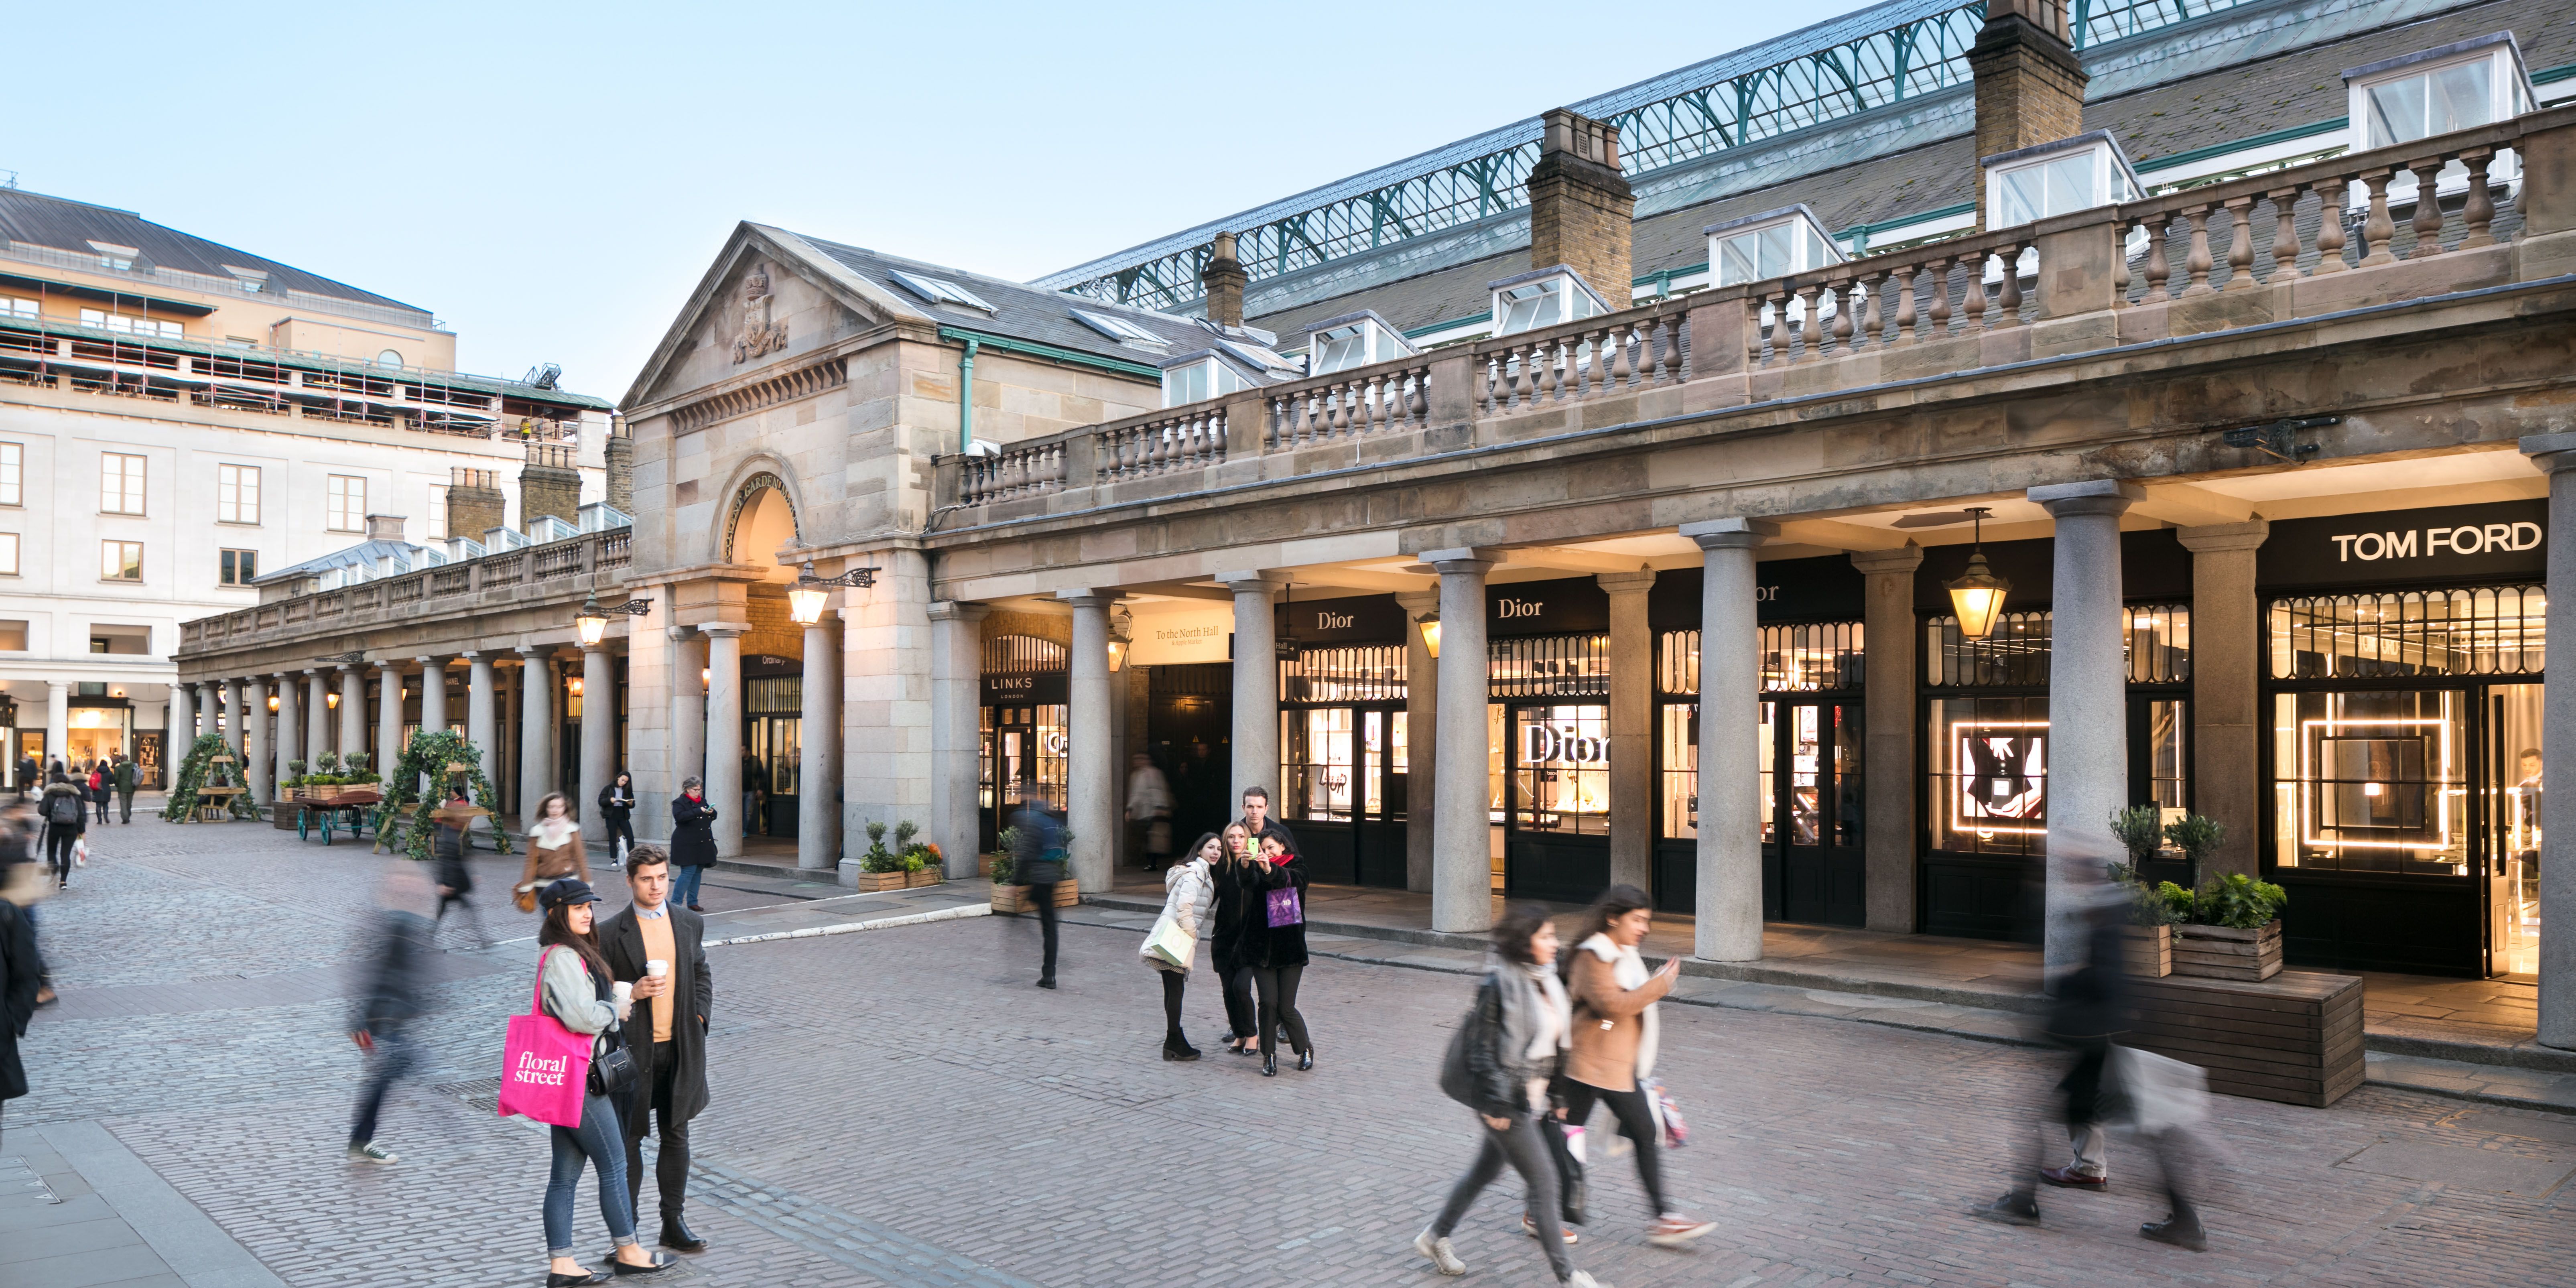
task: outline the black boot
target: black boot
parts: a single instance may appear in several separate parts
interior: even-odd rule
[[[1276,1077],[1278,1070],[1275,1049],[1266,1048],[1261,1052],[1263,1059],[1261,1074],[1266,1077]]]
[[[660,1241],[662,1246],[683,1252],[699,1252],[707,1248],[707,1242],[691,1231],[681,1216],[674,1215],[663,1219]]]
[[[1200,1058],[1201,1052],[1190,1045],[1182,1034],[1176,1030],[1168,1034],[1163,1047],[1163,1059],[1170,1061],[1194,1061]]]
[[[2207,1250],[2206,1234],[2194,1211],[2188,1208],[2180,1208],[2163,1221],[2144,1223],[2139,1230],[2142,1237],[2197,1252]]]

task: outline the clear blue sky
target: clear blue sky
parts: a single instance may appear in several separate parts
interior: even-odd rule
[[[504,376],[556,360],[568,388],[618,398],[733,225],[744,218],[1004,277],[1029,278],[1861,7],[1851,1],[1600,7],[1504,0],[1469,5],[805,4],[524,4],[20,7],[8,23],[18,127],[0,138],[0,162],[26,189],[136,210],[148,218],[433,310],[460,335],[460,367]]]

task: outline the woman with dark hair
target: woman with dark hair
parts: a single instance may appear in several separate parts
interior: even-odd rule
[[[1603,1288],[1587,1273],[1574,1270],[1561,1225],[1556,1165],[1541,1134],[1549,1086],[1562,1062],[1572,1021],[1568,1001],[1554,967],[1560,943],[1543,906],[1525,903],[1510,906],[1491,932],[1497,956],[1451,1044],[1441,1075],[1442,1091],[1472,1108],[1483,1126],[1479,1151],[1434,1221],[1417,1236],[1413,1248],[1446,1275],[1464,1275],[1468,1267],[1455,1255],[1449,1235],[1507,1162],[1522,1176],[1528,1196],[1525,1211],[1559,1283],[1577,1288]]]
[[[1247,921],[1261,901],[1247,828],[1239,821],[1227,824],[1219,833],[1220,857],[1212,866],[1211,876],[1214,904],[1213,931],[1210,943],[1211,960],[1220,981],[1230,1031],[1227,1050],[1239,1055],[1255,1054],[1260,1048],[1255,1035],[1255,1008],[1251,1001],[1251,977],[1241,958]]]
[[[613,868],[622,868],[627,855],[636,847],[630,818],[636,803],[631,772],[621,769],[613,777],[611,783],[600,791],[597,801],[610,843]]]
[[[550,793],[541,800],[535,812],[536,820],[527,831],[528,854],[520,883],[514,887],[522,911],[535,910],[534,892],[557,879],[570,876],[589,882],[586,851],[577,822],[571,817],[569,799],[561,793]]]
[[[712,827],[718,811],[705,801],[702,779],[693,776],[683,779],[681,795],[672,800],[674,827],[669,848],[675,883],[670,899],[694,912],[704,912],[697,899],[705,868],[718,861]]]
[[[1297,1066],[1302,1072],[1313,1069],[1314,1060],[1306,1025],[1296,1003],[1303,970],[1309,959],[1302,911],[1308,882],[1306,869],[1278,835],[1265,833],[1259,839],[1259,851],[1250,874],[1251,900],[1246,912],[1240,956],[1258,994],[1257,1027],[1264,1077],[1277,1076],[1276,1045],[1282,1030],[1299,1057]],[[1293,900],[1276,900],[1281,891],[1293,892]]]
[[[43,823],[45,852],[59,889],[67,889],[69,876],[74,866],[75,848],[87,826],[87,802],[84,788],[72,782],[59,764],[52,772],[39,803],[39,817]]]
[[[1650,974],[1638,949],[1651,927],[1651,899],[1639,888],[1623,884],[1610,887],[1586,914],[1563,973],[1575,1016],[1569,1057],[1557,1088],[1561,1118],[1578,1127],[1588,1120],[1596,1102],[1606,1103],[1635,1150],[1640,1181],[1657,1219],[1648,1227],[1648,1242],[1659,1247],[1676,1248],[1712,1230],[1713,1224],[1681,1215],[1667,1203],[1659,1156],[1660,1130],[1644,1080],[1652,1076],[1659,1033],[1655,1004],[1669,992],[1679,970],[1678,956]]]
[[[1162,1057],[1169,1062],[1198,1060],[1201,1053],[1188,1043],[1180,1023],[1185,986],[1196,959],[1198,945],[1208,937],[1215,910],[1212,865],[1222,861],[1222,840],[1216,833],[1207,833],[1191,844],[1181,860],[1165,868],[1166,903],[1139,954],[1161,977],[1167,1028]],[[1168,954],[1176,939],[1187,936],[1186,952],[1177,963],[1155,949],[1159,943]]]
[[[590,1272],[573,1256],[572,1209],[585,1159],[597,1174],[599,1207],[614,1241],[615,1275],[649,1274],[669,1267],[674,1258],[639,1247],[634,1234],[634,1215],[626,1174],[623,1130],[613,1101],[594,1086],[587,1089],[578,1127],[551,1126],[552,1166],[542,1209],[549,1256],[548,1288],[605,1283],[611,1272]],[[539,896],[546,915],[540,930],[540,1000],[545,1011],[571,1032],[593,1036],[593,1062],[622,1042],[621,1027],[631,1010],[632,998],[617,987],[594,936],[596,894],[585,881],[566,877],[547,886]]]

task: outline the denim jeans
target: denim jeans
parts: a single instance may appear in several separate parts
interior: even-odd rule
[[[671,901],[685,907],[698,904],[700,886],[706,867],[691,865],[673,867],[674,877]]]
[[[543,1203],[543,1217],[549,1257],[574,1257],[572,1223],[577,1184],[586,1159],[596,1172],[600,1211],[617,1247],[635,1243],[633,1208],[626,1178],[624,1141],[616,1109],[608,1098],[595,1093],[586,1095],[580,1128],[551,1127],[552,1167]]]
[[[1495,1180],[1506,1162],[1522,1176],[1526,1189],[1526,1212],[1538,1229],[1538,1239],[1560,1284],[1571,1277],[1574,1269],[1563,1242],[1556,1165],[1539,1133],[1540,1126],[1533,1115],[1516,1112],[1505,1129],[1496,1130],[1479,1122],[1481,1141],[1477,1157],[1458,1182],[1430,1230],[1436,1238],[1450,1235],[1483,1190]]]
[[[374,1140],[381,1106],[393,1084],[410,1073],[419,1061],[419,1050],[398,1025],[385,1025],[372,1032],[373,1052],[369,1059],[369,1073],[361,1093],[350,1136],[350,1144],[363,1144]]]

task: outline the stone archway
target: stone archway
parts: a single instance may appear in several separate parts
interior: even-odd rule
[[[773,557],[778,546],[791,539],[802,545],[801,522],[787,485],[777,474],[762,470],[747,476],[735,490],[727,508],[721,553],[724,562],[765,561]]]

